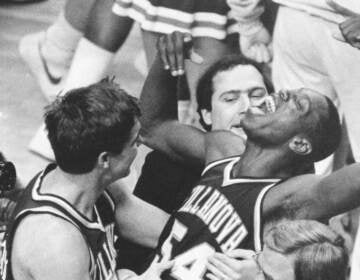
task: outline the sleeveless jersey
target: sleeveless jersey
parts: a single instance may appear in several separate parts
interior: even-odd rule
[[[261,220],[262,201],[267,191],[281,180],[277,178],[253,178],[249,177],[233,178],[233,168],[241,157],[233,157],[211,163],[204,169],[201,179],[181,208],[171,216],[160,237],[156,256],[153,262],[158,262],[162,260],[175,260],[174,270],[163,273],[162,279],[193,280],[205,279],[207,258],[215,252],[226,252],[238,248],[257,250],[261,250],[262,225]]]
[[[90,256],[90,263],[89,272],[91,280],[95,280],[116,279],[116,260],[117,254],[114,245],[115,240],[117,237],[114,232],[114,218],[115,204],[107,191],[98,199],[94,208],[94,217],[93,222],[79,212],[70,204],[65,200],[58,196],[50,194],[45,194],[41,193],[41,185],[44,177],[50,171],[55,168],[55,164],[50,164],[45,170],[34,177],[25,190],[16,207],[13,218],[8,228],[2,248],[3,250],[0,265],[1,280],[14,280],[11,265],[11,252],[14,235],[17,227],[22,219],[28,216],[26,215],[42,214],[46,213],[63,219],[73,224],[81,233],[88,245]]]

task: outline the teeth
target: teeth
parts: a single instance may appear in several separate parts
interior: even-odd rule
[[[274,113],[276,111],[276,107],[275,102],[272,96],[268,96],[265,98],[265,102],[267,110],[270,113]]]

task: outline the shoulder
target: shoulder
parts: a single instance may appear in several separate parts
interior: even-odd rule
[[[33,277],[37,279],[42,279],[44,274],[53,279],[66,276],[72,277],[77,274],[83,274],[88,270],[90,261],[89,254],[89,250],[85,240],[77,227],[68,221],[50,214],[38,214],[27,216],[21,221],[16,230],[13,242],[12,253],[12,263],[14,275],[19,270],[26,271],[32,275],[40,277]]]

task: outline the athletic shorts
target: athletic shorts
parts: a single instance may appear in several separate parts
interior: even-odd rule
[[[190,33],[194,37],[211,37],[219,40],[223,40],[230,34],[237,33],[236,20],[229,17],[230,8],[226,5],[226,0],[116,0],[111,11],[120,16],[127,16],[138,22],[143,30],[164,34],[168,34],[174,31],[178,31]]]

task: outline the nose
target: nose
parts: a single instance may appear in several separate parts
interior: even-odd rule
[[[238,110],[239,114],[244,113],[248,110],[250,106],[250,102],[249,97],[245,94],[241,94],[239,99],[238,100]]]

